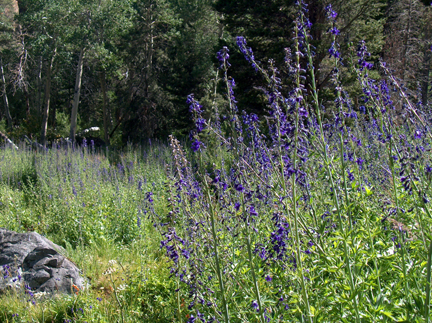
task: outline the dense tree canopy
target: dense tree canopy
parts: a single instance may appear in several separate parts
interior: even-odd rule
[[[131,0],[95,1],[75,0],[71,1],[19,0],[19,14],[15,15],[17,2],[10,0],[0,0],[0,41],[1,89],[0,130],[6,130],[14,137],[28,136],[43,143],[62,137],[73,137],[84,129],[96,126],[102,129],[98,135],[107,143],[139,142],[173,133],[187,135],[190,124],[185,98],[190,92],[201,98],[208,111],[215,99],[224,100],[222,89],[216,86],[218,75],[215,54],[223,45],[230,48],[232,66],[230,73],[237,83],[236,93],[240,108],[263,115],[265,104],[260,87],[261,79],[250,67],[236,47],[235,36],[244,36],[254,51],[256,57],[265,67],[272,58],[283,78],[287,76],[284,63],[286,48],[292,47],[292,26],[296,17],[295,0],[207,0],[197,1],[175,0]],[[337,26],[340,32],[337,36],[343,56],[355,56],[355,48],[360,40],[366,40],[373,60],[385,59],[413,93],[419,88],[417,99],[427,104],[430,96],[431,30],[432,13],[429,2],[417,0],[334,0],[331,4],[338,13]],[[316,77],[325,98],[332,99],[332,92],[326,93],[331,69],[327,56],[332,37],[327,32],[330,27],[325,10],[330,0],[308,0],[308,18],[313,25],[311,32],[315,49]],[[353,80],[347,63],[342,75],[345,85],[355,96],[360,94],[353,84]]]

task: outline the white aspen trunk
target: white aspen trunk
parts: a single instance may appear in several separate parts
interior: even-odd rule
[[[3,96],[4,103],[5,107],[5,113],[8,125],[8,127],[12,128],[12,119],[11,117],[9,104],[7,94],[7,89],[4,71],[3,67],[3,63],[1,57],[0,60],[0,74],[2,84]]]
[[[429,90],[429,83],[430,77],[429,77],[431,66],[431,49],[430,51],[431,40],[430,42],[432,31],[430,25],[431,21],[432,23],[431,15],[425,12],[425,17],[424,28],[423,32],[424,50],[423,64],[421,82],[421,93],[423,106],[428,104]]]
[[[77,116],[80,94],[82,77],[83,63],[83,58],[85,49],[83,47],[80,52],[78,64],[77,68],[76,79],[75,83],[74,96],[72,108],[71,119],[70,135],[70,139],[73,143],[75,140],[76,131],[77,123]]]
[[[411,29],[412,9],[412,0],[409,1],[408,14],[408,18],[407,25],[405,29],[404,45],[403,49],[402,58],[402,80],[405,81],[405,77],[407,66],[406,67],[407,61],[407,55],[410,37],[411,35]]]
[[[47,72],[45,85],[44,102],[42,114],[43,115],[41,132],[41,136],[40,143],[44,146],[46,145],[46,141],[47,127],[49,114],[50,102],[51,82],[52,66],[53,68],[54,59],[56,55],[56,47],[49,63],[47,67]]]
[[[41,113],[42,111],[41,95],[42,89],[42,77],[43,59],[40,55],[39,68],[37,80],[37,98],[36,100],[38,112]]]

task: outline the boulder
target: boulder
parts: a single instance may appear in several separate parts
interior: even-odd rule
[[[39,234],[34,232],[23,233],[19,233],[0,228],[0,292],[4,292],[8,288],[23,286],[27,290],[34,292],[57,293],[71,293],[77,291],[77,288],[82,289],[85,285],[85,280],[80,276],[80,271],[74,263],[64,256],[65,250]]]

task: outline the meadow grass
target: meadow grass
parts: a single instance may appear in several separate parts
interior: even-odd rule
[[[143,192],[150,190],[162,192],[166,181],[165,164],[170,153],[161,143],[141,149],[130,148],[123,152],[99,151],[91,147],[70,149],[52,149],[44,151],[35,151],[23,144],[18,151],[3,146],[0,160],[1,178],[0,191],[1,227],[19,232],[36,231],[65,248],[67,257],[77,264],[84,276],[88,278],[89,288],[69,296],[59,295],[52,297],[36,294],[33,298],[23,291],[13,291],[1,296],[0,317],[1,322],[114,322],[118,321],[133,322],[151,321],[162,322],[172,321],[174,311],[171,296],[175,286],[169,281],[168,260],[159,247],[160,238],[143,210]],[[158,207],[164,213],[165,203],[161,192]]]

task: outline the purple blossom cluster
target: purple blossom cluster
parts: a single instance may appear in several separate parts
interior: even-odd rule
[[[267,100],[267,115],[264,122],[258,115],[239,110],[235,96],[235,80],[228,75],[229,51],[226,46],[216,53],[223,75],[226,118],[213,122],[202,118],[203,108],[192,94],[187,99],[195,126],[191,133],[193,157],[188,160],[178,141],[172,140],[173,162],[170,187],[170,210],[166,216],[154,215],[155,226],[160,229],[162,240],[161,245],[172,264],[171,274],[178,280],[180,288],[176,291],[188,298],[188,322],[228,321],[235,317],[245,321],[311,321],[318,306],[323,313],[329,313],[314,293],[320,288],[330,295],[334,289],[346,291],[348,302],[344,301],[344,313],[359,323],[367,307],[357,295],[365,295],[357,280],[359,273],[367,275],[373,293],[378,294],[393,280],[381,272],[379,261],[387,261],[383,254],[396,252],[399,269],[409,270],[404,257],[414,257],[413,231],[419,221],[412,216],[414,210],[426,210],[429,204],[432,167],[425,153],[430,148],[429,131],[421,112],[408,103],[407,120],[398,121],[394,88],[399,85],[392,77],[375,79],[370,71],[375,68],[364,41],[360,42],[357,52],[357,64],[352,67],[343,65],[340,47],[336,40],[341,33],[337,26],[337,13],[331,5],[325,7],[329,22],[328,35],[332,39],[328,52],[333,65],[330,77],[334,89],[333,98],[325,102],[318,89],[314,64],[315,53],[310,32],[312,26],[308,16],[308,6],[302,1],[298,1],[299,16],[295,21],[292,48],[286,50],[287,74],[281,73],[272,59],[265,68],[255,57],[245,38],[239,35],[236,40],[240,51],[266,84],[261,89]],[[350,67],[355,73],[362,93],[351,100],[352,92],[346,88],[341,76]],[[203,152],[203,141],[218,148]],[[369,256],[368,261],[357,255],[360,250]],[[427,246],[424,239],[423,257]]]

